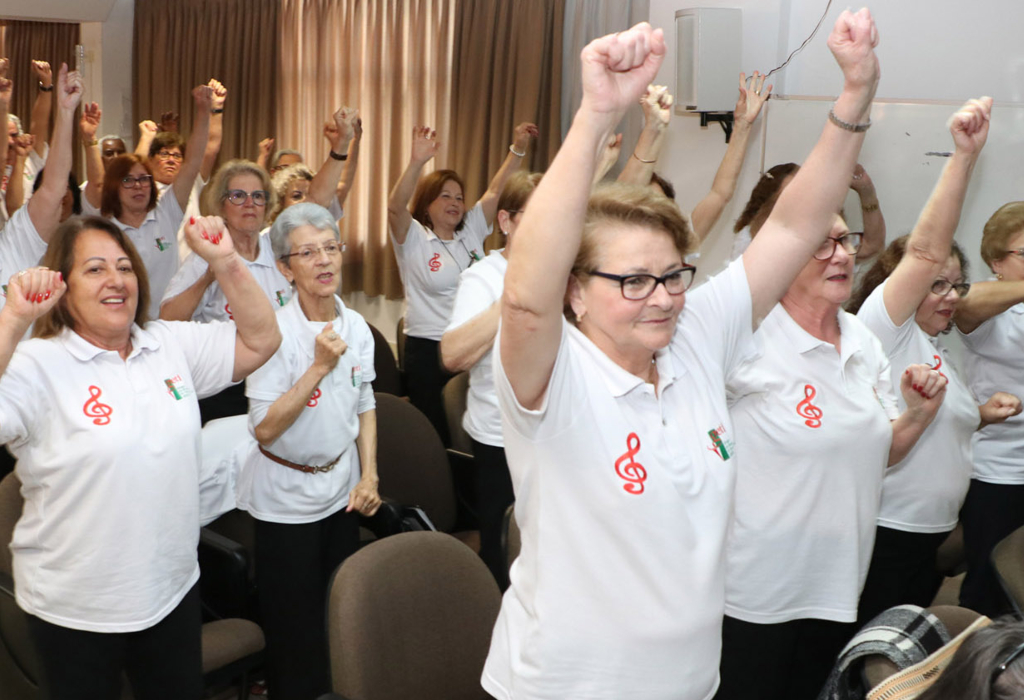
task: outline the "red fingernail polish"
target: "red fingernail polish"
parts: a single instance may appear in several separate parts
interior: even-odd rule
[[[195,218],[196,217],[192,216],[190,218],[190,224],[193,225],[195,224]]]
[[[59,281],[63,281],[63,279],[62,272],[58,272],[58,279]]]
[[[202,235],[202,237],[203,239],[210,240],[206,232],[204,231]]]
[[[44,300],[48,300],[50,297],[51,296],[51,292],[48,290],[45,295]]]

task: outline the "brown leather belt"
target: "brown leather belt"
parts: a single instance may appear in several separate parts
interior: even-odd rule
[[[272,461],[289,468],[311,474],[331,471],[340,459],[341,455],[329,464],[324,466],[312,466],[304,465],[292,462],[279,457],[266,450],[262,445],[259,445],[259,451],[266,457]]]

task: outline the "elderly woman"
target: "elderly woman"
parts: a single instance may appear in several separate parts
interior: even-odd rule
[[[253,162],[233,159],[220,168],[204,191],[210,209],[222,217],[234,246],[265,295],[276,307],[284,307],[291,295],[291,285],[278,269],[269,240],[261,235],[267,210],[275,204],[268,173]],[[181,268],[168,285],[160,305],[160,317],[165,320],[192,320],[202,322],[233,319],[233,311],[207,262],[200,256],[192,254],[182,263]],[[231,387],[223,394],[203,402],[203,423],[219,417],[246,414],[247,406],[241,387]]]
[[[516,125],[508,155],[478,202],[468,212],[464,203],[464,184],[456,171],[446,169],[437,170],[420,179],[422,168],[436,153],[440,145],[430,127],[414,128],[411,158],[408,166],[390,194],[388,205],[388,225],[405,291],[407,305],[404,330],[406,335],[404,366],[410,401],[426,414],[446,444],[449,440],[441,393],[448,376],[441,367],[438,346],[449,320],[460,273],[483,258],[483,244],[495,216],[497,201],[508,178],[521,163],[531,138],[538,134],[537,126],[529,123]]]
[[[955,317],[964,347],[964,365],[967,384],[975,397],[986,397],[1003,390],[1024,397],[1024,359],[1019,351],[1024,339],[1024,202],[1011,202],[1000,207],[985,224],[981,246],[981,256],[997,279],[973,284],[970,294],[959,302]],[[999,424],[987,425],[975,434],[972,442],[974,470],[961,515],[969,570],[961,591],[961,604],[990,616],[997,615],[1008,606],[989,562],[991,551],[998,542],[1024,523],[1024,416],[1017,415]]]
[[[199,174],[203,158],[202,145],[206,143],[214,92],[208,85],[195,87],[192,94],[196,105],[194,128],[189,140],[188,153],[171,188],[172,196],[159,196],[150,162],[135,155],[125,155],[114,158],[107,167],[102,182],[92,178],[84,191],[88,203],[114,222],[130,238],[142,257],[150,280],[148,316],[154,318],[159,315],[161,299],[179,267],[177,237],[195,180]]]
[[[478,467],[476,477],[481,539],[480,554],[503,591],[508,587],[508,565],[502,551],[501,538],[505,510],[515,499],[504,448],[501,420],[493,378],[492,349],[500,315],[500,301],[514,235],[528,200],[541,178],[540,173],[517,173],[510,177],[498,200],[496,226],[506,237],[506,245],[461,274],[450,322],[439,345],[444,368],[451,372],[470,371],[469,389],[463,426],[472,439],[475,462]]]
[[[5,307],[0,312],[0,436],[14,450],[25,503],[11,543],[17,602],[26,613],[42,667],[44,693],[53,698],[79,697],[85,688],[91,698],[120,698],[122,671],[126,671],[136,697],[199,698],[202,690],[197,556],[200,431],[197,399],[243,379],[273,354],[281,339],[272,310],[215,217],[188,226],[189,242],[209,263],[236,310],[235,323],[203,324],[148,322],[148,278],[143,260],[122,228],[100,217],[73,218],[60,225],[40,266],[11,278]],[[33,321],[35,338],[15,346]]]
[[[284,340],[277,353],[248,379],[246,393],[250,400],[250,428],[257,440],[239,476],[238,504],[256,518],[256,576],[260,592],[261,620],[267,639],[269,660],[268,691],[272,698],[306,700],[330,691],[324,619],[327,588],[331,574],[359,545],[358,514],[373,515],[381,503],[377,490],[375,402],[371,382],[374,378],[374,342],[368,325],[359,314],[345,307],[337,294],[341,280],[342,252],[337,225],[326,208],[306,203],[287,208],[271,229],[270,240],[279,269],[295,290],[290,302],[276,313]]]
[[[331,146],[327,159],[315,175],[305,164],[300,162],[272,171],[272,186],[276,196],[277,205],[268,216],[268,223],[272,224],[278,215],[289,206],[308,201],[328,208],[335,220],[341,219],[344,213],[342,207],[353,185],[362,133],[362,125],[356,109],[342,106],[333,116],[333,121],[325,123],[324,134]]]
[[[748,354],[752,331],[779,300],[830,229],[859,151],[879,72],[873,49],[878,38],[869,12],[842,12],[828,41],[846,80],[817,146],[744,257],[685,297],[694,270],[682,262],[693,241],[687,222],[673,203],[645,188],[617,187],[589,196],[595,162],[621,116],[653,79],[666,52],[662,32],[645,25],[595,40],[583,50],[583,99],[563,146],[537,188],[517,230],[501,303],[501,329],[495,344],[495,380],[523,544],[494,631],[481,683],[496,698],[568,697],[697,700],[710,697],[716,689],[724,598],[724,548],[733,499],[735,438],[726,405],[725,376]]]
[[[1024,622],[1013,617],[1007,616],[973,632],[963,641],[935,683],[918,696],[918,700],[1015,700],[1024,696]]]
[[[956,526],[972,472],[971,439],[976,430],[1021,412],[1019,399],[997,391],[980,407],[936,340],[950,329],[956,304],[967,292],[965,256],[952,241],[974,166],[987,138],[991,98],[969,101],[949,122],[956,148],[911,235],[896,240],[868,272],[848,307],[877,335],[893,364],[894,382],[898,379],[898,367],[925,362],[948,377],[946,397],[935,419],[906,458],[885,472],[872,562],[860,601],[859,619],[863,624],[888,607],[906,603],[929,606],[942,580],[936,568],[936,551]]]

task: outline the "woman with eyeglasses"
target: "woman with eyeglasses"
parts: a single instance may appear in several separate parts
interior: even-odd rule
[[[222,217],[235,248],[263,291],[275,307],[284,307],[291,295],[291,285],[278,269],[268,238],[262,234],[267,210],[275,204],[268,173],[252,161],[232,160],[220,167],[204,190],[207,210]],[[194,254],[187,257],[164,293],[160,307],[160,317],[164,320],[224,321],[233,319],[232,310],[207,263],[199,256]],[[230,387],[220,395],[206,399],[202,405],[204,423],[215,418],[247,413],[247,405],[242,387]]]
[[[904,460],[885,471],[871,567],[860,600],[858,620],[863,624],[887,608],[906,603],[929,606],[943,580],[936,563],[936,551],[956,527],[968,488],[972,469],[971,440],[976,430],[1000,422],[1022,410],[1018,398],[1002,391],[977,396],[986,402],[979,406],[937,339],[950,330],[957,303],[968,294],[966,257],[953,241],[971,175],[988,135],[991,98],[968,101],[950,120],[950,129],[956,148],[911,234],[895,240],[865,276],[847,309],[855,314],[879,337],[896,373],[906,364],[925,363],[947,376],[947,395],[934,420]]]
[[[1024,345],[1024,202],[1010,202],[999,208],[984,225],[980,255],[996,278],[973,284],[968,296],[957,304],[955,323],[964,347],[964,370],[969,388],[979,399],[1001,390],[1024,397],[1024,360],[1019,349]],[[1009,607],[989,561],[992,550],[999,541],[1024,524],[1024,416],[1016,415],[999,424],[986,425],[974,435],[972,446],[974,470],[961,514],[968,568],[961,592],[960,604],[992,617],[1000,614]]]
[[[381,502],[377,489],[375,400],[371,383],[374,377],[374,341],[364,318],[344,305],[338,295],[341,280],[342,250],[337,224],[327,209],[307,202],[286,209],[271,228],[268,241],[278,268],[293,290],[290,302],[276,313],[284,341],[276,354],[246,381],[251,431],[256,439],[238,478],[238,505],[255,517],[256,580],[260,591],[261,623],[268,641],[268,695],[281,700],[310,700],[330,691],[324,616],[329,579],[335,569],[359,547],[359,515],[373,516]]]
[[[107,167],[98,201],[96,189],[86,187],[86,200],[127,234],[141,255],[149,276],[151,296],[147,313],[153,318],[159,317],[162,297],[179,268],[178,232],[184,218],[193,186],[203,162],[203,149],[206,144],[213,101],[213,89],[206,84],[195,88],[192,93],[195,103],[194,127],[189,139],[187,153],[177,177],[171,187],[172,196],[159,197],[149,162],[131,153],[114,158]]]
[[[581,54],[583,99],[565,141],[523,213],[505,277],[493,372],[523,543],[492,637],[481,683],[496,698],[582,697],[704,700],[716,692],[725,587],[725,544],[733,502],[738,436],[726,405],[725,379],[752,351],[752,335],[819,247],[830,258],[834,241],[826,241],[857,159],[878,78],[877,34],[869,11],[840,14],[828,43],[845,77],[844,88],[814,150],[743,257],[687,295],[692,269],[683,262],[695,239],[685,218],[672,202],[648,189],[615,184],[590,195],[594,168],[617,123],[654,78],[666,50],[662,32],[645,24],[591,42]]]
[[[460,274],[485,256],[483,242],[488,235],[496,213],[497,200],[508,178],[521,164],[530,142],[539,132],[534,124],[524,122],[516,126],[508,154],[483,195],[472,208],[467,209],[464,202],[464,184],[456,171],[442,168],[420,178],[423,168],[436,154],[440,146],[434,131],[428,127],[414,127],[410,162],[390,194],[388,204],[388,226],[406,295],[404,370],[410,401],[428,417],[445,444],[450,443],[442,399],[442,389],[450,376],[442,369],[438,345],[448,324]]]

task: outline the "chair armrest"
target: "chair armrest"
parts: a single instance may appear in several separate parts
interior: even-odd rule
[[[198,556],[201,571],[200,584],[200,593],[205,617],[212,619],[221,619],[238,617],[252,619],[248,603],[251,599],[253,587],[250,577],[250,555],[243,546],[226,537],[207,528],[201,528]]]
[[[478,501],[477,492],[477,467],[473,455],[448,447],[447,452],[449,464],[451,469],[457,504],[457,512],[454,530],[458,531],[479,529]]]

